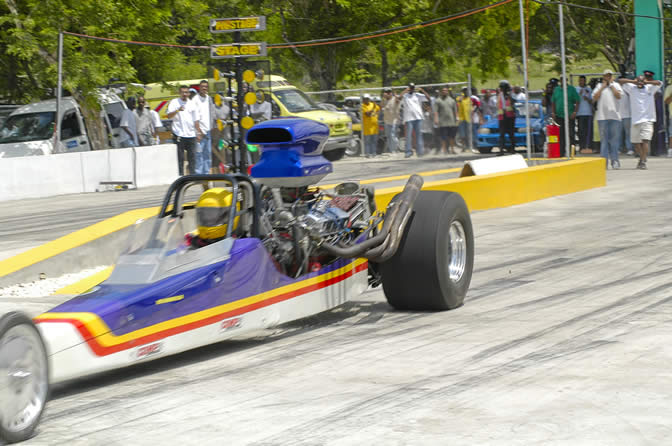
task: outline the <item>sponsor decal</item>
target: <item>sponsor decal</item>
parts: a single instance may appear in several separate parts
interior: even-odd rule
[[[132,359],[136,360],[140,360],[159,354],[163,349],[163,342],[156,342],[154,343],[148,344],[138,347],[133,351],[132,355]]]
[[[240,328],[241,326],[242,321],[242,317],[236,317],[234,318],[226,319],[221,322],[220,325],[220,333],[221,333],[235,329]]]

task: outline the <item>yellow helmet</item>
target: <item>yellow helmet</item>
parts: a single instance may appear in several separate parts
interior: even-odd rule
[[[232,192],[223,188],[211,188],[202,193],[196,205],[196,218],[199,232],[198,235],[201,239],[208,240],[213,240],[221,238],[226,235],[229,218],[234,198]],[[238,222],[237,216],[234,220],[234,230]]]

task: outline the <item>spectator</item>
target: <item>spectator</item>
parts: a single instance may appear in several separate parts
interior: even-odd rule
[[[514,101],[511,95],[511,87],[507,80],[502,80],[499,85],[499,91],[497,103],[497,112],[499,123],[499,147],[501,155],[506,151],[510,153],[515,153],[515,110]],[[506,135],[509,134],[509,147],[506,143]]]
[[[545,115],[548,116],[552,116],[551,98],[552,98],[553,91],[555,87],[552,83],[548,82],[546,85],[542,98],[542,106],[544,107]]]
[[[121,118],[120,125],[122,131],[120,141],[121,148],[128,147],[134,147],[138,146],[137,127],[136,117],[134,111],[136,105],[136,101],[134,97],[129,97],[126,101],[127,108],[124,111]]]
[[[514,86],[513,89],[512,97],[515,101],[519,101],[520,102],[525,101],[526,97],[526,95],[522,88],[519,86]]]
[[[369,94],[364,94],[361,109],[365,151],[366,158],[371,158],[376,156],[377,141],[379,129],[378,122],[378,115],[380,111],[380,107],[372,101]]]
[[[424,153],[424,149],[421,131],[421,125],[423,117],[423,112],[421,103],[423,95],[429,101],[429,96],[420,86],[418,89],[421,93],[415,92],[415,83],[409,83],[409,86],[402,92],[403,120],[405,125],[406,151],[405,158],[412,157],[412,142],[413,132],[415,132],[416,144],[416,155],[421,158]]]
[[[672,83],[666,87],[664,95],[664,102],[668,108],[667,112],[668,118],[668,145],[667,156],[672,158],[672,115],[670,114],[669,105],[672,101]]]
[[[145,99],[143,96],[139,96],[137,100],[137,108],[133,111],[136,119],[138,142],[140,146],[147,146],[152,145],[156,134],[155,126],[149,108],[145,108]]]
[[[586,77],[582,74],[579,78],[579,85],[576,90],[580,98],[580,101],[576,115],[578,119],[578,140],[581,153],[592,153],[592,149],[590,147],[592,123],[593,121],[592,90],[586,83]]]
[[[665,151],[664,132],[665,134],[664,115],[664,109],[663,92],[659,89],[654,96],[656,119],[654,123],[654,130],[653,137],[650,143],[651,154],[657,156]],[[648,70],[642,71],[646,81],[653,81],[655,72]]]
[[[555,88],[551,99],[552,103],[552,116],[560,128],[560,136],[559,140],[560,144],[560,156],[564,157],[571,154],[571,147],[567,147],[567,143],[565,140],[564,98],[563,87],[566,79],[562,78],[559,85]],[[569,115],[568,119],[569,133],[569,143],[573,142],[575,138],[574,132],[575,122],[578,106],[581,100],[575,88],[568,86],[567,91],[568,106],[567,111]]]
[[[593,101],[597,101],[597,106],[596,117],[598,124],[600,139],[600,153],[607,161],[607,167],[610,159],[612,168],[616,169],[620,168],[620,164],[618,155],[620,147],[620,123],[621,119],[618,104],[618,100],[622,97],[623,91],[619,84],[612,80],[613,72],[608,69],[604,71],[602,80],[596,87],[593,92]]]
[[[458,132],[465,148],[469,149],[473,148],[469,141],[471,133],[470,128],[472,109],[472,101],[467,87],[462,88],[462,94],[458,100]]]
[[[619,101],[619,113],[621,117],[621,123],[622,129],[620,136],[623,140],[619,149],[625,146],[628,155],[633,156],[634,152],[630,134],[631,130],[630,96],[625,89]]]
[[[477,89],[472,87],[472,93],[471,98],[472,104],[472,113],[471,117],[472,127],[472,151],[475,153],[481,153],[474,148],[477,146],[478,136],[478,130],[483,120],[482,103],[480,99],[477,95]]]
[[[434,119],[439,129],[439,135],[441,143],[441,149],[442,153],[448,153],[455,154],[455,136],[457,132],[457,103],[449,93],[449,88],[445,87],[441,90],[439,98],[435,100],[435,108]]]
[[[250,116],[257,122],[261,122],[266,120],[270,120],[272,115],[272,107],[270,102],[266,100],[266,97],[264,91],[256,91],[257,103],[250,105]]]
[[[214,112],[215,123],[212,132],[216,150],[212,153],[218,158],[213,157],[213,162],[217,162],[217,159],[223,163],[233,163],[233,160],[230,155],[230,151],[221,152],[225,147],[229,147],[231,139],[231,127],[226,122],[232,118],[230,117],[231,110],[225,99],[221,99],[225,96],[221,91],[219,94],[220,100],[212,100],[215,103]]]
[[[193,99],[198,93],[198,91],[194,88],[189,88],[189,100]]]
[[[395,153],[398,149],[397,126],[401,103],[399,96],[394,93],[391,88],[385,88],[383,93],[382,106],[384,124],[384,128],[386,139],[386,149],[388,153]]]
[[[646,163],[650,140],[652,139],[654,126],[653,125],[656,119],[655,97],[654,96],[660,89],[661,82],[656,80],[646,80],[645,75],[640,75],[634,80],[620,78],[619,81],[625,91],[630,95],[631,117],[631,138],[635,146],[640,158],[637,168],[643,170],[647,169]]]
[[[172,119],[172,129],[177,146],[178,170],[180,175],[184,175],[184,153],[186,150],[188,166],[188,172],[192,174],[195,173],[196,159],[195,161],[196,144],[200,142],[202,133],[200,128],[199,119],[199,112],[195,102],[189,100],[189,87],[185,85],[179,87],[179,97],[171,100],[167,109],[167,118]]]
[[[194,158],[195,164],[194,168],[196,174],[209,174],[211,169],[212,145],[212,136],[211,131],[213,127],[214,117],[214,104],[212,99],[209,95],[209,84],[207,80],[202,80],[199,85],[199,93],[190,100],[198,110],[198,119],[200,138],[196,147]]]
[[[434,126],[434,114],[432,110],[432,105],[430,101],[422,101],[423,113],[422,130],[423,144],[425,148],[429,151],[435,149],[433,142]],[[438,153],[438,150],[435,152]]]
[[[163,124],[160,118],[159,113],[154,110],[150,108],[149,107],[149,112],[154,126],[155,132],[155,139],[154,144],[159,144],[161,143],[159,135],[159,130],[164,128]]]

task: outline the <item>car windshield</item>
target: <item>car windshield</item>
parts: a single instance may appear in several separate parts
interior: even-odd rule
[[[530,118],[540,118],[540,104],[536,103],[529,103]],[[525,117],[525,102],[519,102],[515,103],[517,116]]]
[[[278,99],[286,108],[291,113],[295,113],[321,109],[307,97],[302,91],[295,89],[288,89],[286,90],[274,90],[273,92]]]
[[[0,129],[0,143],[7,143],[45,140],[52,137],[55,117],[55,112],[41,112],[37,113],[32,113],[20,114],[11,116],[5,121]]]

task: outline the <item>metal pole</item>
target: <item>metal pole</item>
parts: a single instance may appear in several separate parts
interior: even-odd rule
[[[473,111],[471,116],[469,118],[469,124],[468,128],[469,130],[468,141],[469,149],[472,150],[474,149],[473,140]],[[469,99],[469,104],[471,104],[472,85],[471,80],[471,75],[472,74],[468,73],[467,86],[468,89],[467,96]],[[474,106],[472,105],[470,109]]]
[[[54,140],[52,153],[56,153],[59,149],[60,139],[61,111],[62,79],[63,45],[63,33],[59,29],[58,40],[58,57],[57,80],[56,103],[56,112],[54,130]]]
[[[525,98],[525,111],[526,133],[526,141],[527,155],[528,161],[531,157],[530,117],[529,114],[529,95],[528,70],[526,48],[526,44],[525,27],[523,7],[523,1],[519,0],[520,23],[521,27],[522,56],[524,76]]]
[[[366,152],[366,148],[364,138],[365,138],[364,133],[364,117],[362,111],[363,98],[362,95],[363,95],[361,90],[358,91],[360,101],[359,106],[359,110],[354,111],[360,115],[360,156],[364,156],[368,155]]]
[[[569,119],[567,97],[567,83],[566,72],[565,49],[564,24],[563,17],[563,8],[561,4],[559,6],[559,21],[560,33],[561,55],[562,74],[563,82],[562,89],[563,87],[564,115],[565,151],[566,155],[571,158],[572,154],[570,153],[569,128]]]

